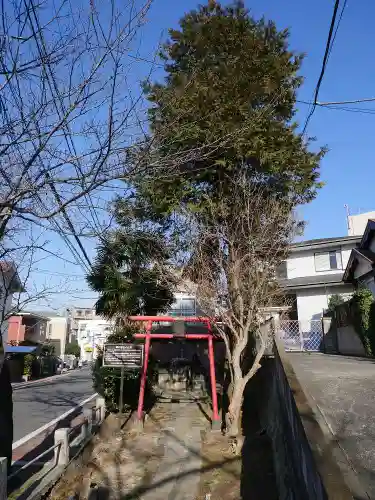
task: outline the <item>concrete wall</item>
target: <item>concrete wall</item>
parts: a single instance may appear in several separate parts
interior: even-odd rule
[[[318,252],[340,249],[340,244],[327,249],[311,249],[292,252],[288,258],[287,263],[287,275],[288,279],[306,276],[313,276],[325,274],[337,274],[341,270],[331,270],[319,272],[315,271],[315,263],[314,254]],[[341,245],[342,271],[345,269],[350,256],[351,250],[356,246],[353,244],[349,244],[345,245]]]
[[[248,397],[252,406],[256,405],[261,427],[266,430],[265,436],[271,440],[274,470],[277,484],[277,498],[284,500],[352,500],[353,496],[345,481],[343,474],[336,460],[344,460],[342,453],[332,441],[321,421],[317,419],[318,411],[306,396],[282,347],[274,345],[274,357],[262,360],[262,367],[246,387],[245,398]]]
[[[353,325],[348,325],[337,328],[335,320],[329,317],[325,317],[323,320],[324,346],[326,353],[336,353],[344,355],[363,356],[367,355],[362,342]]]
[[[301,499],[318,500],[327,500],[327,495],[302,424],[282,363],[278,355],[269,359],[262,363],[262,367],[257,374],[259,387],[258,403],[261,423],[266,430],[272,444],[273,460],[278,492],[278,498],[285,500],[297,500]]]
[[[308,288],[297,290],[296,294],[298,315],[298,319],[302,321],[305,320],[317,320],[321,318],[323,314],[323,310],[327,309],[330,296],[336,294],[343,295],[345,299],[349,298],[353,292],[353,288],[351,285]]]
[[[363,344],[356,331],[355,330],[353,325],[349,325],[342,327],[337,328],[337,342],[338,352],[341,354],[354,355],[361,356],[365,356],[366,354]]]

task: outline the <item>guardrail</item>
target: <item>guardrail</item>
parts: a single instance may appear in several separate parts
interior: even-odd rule
[[[40,471],[36,474],[35,481],[38,482],[38,489],[42,488],[46,489],[49,485],[57,481],[64,472],[70,461],[77,452],[84,447],[91,438],[93,434],[94,430],[98,429],[105,419],[105,403],[104,398],[98,397],[94,408],[83,408],[83,421],[74,427],[70,428],[59,428],[54,431],[54,444],[32,459],[18,468],[8,476],[7,471],[7,462],[6,458],[0,457],[0,500],[5,500],[8,498],[7,493],[7,485],[18,476],[22,475],[25,470],[38,463],[40,464],[40,460],[53,452],[53,458],[45,463]],[[33,478],[27,478],[27,489],[32,488]],[[22,484],[17,486],[17,491],[21,489],[24,494]],[[12,494],[12,498],[17,498],[16,492]],[[43,477],[42,485],[39,478]]]

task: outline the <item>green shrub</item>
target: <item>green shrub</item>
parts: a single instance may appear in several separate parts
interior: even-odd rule
[[[366,288],[361,288],[355,292],[351,300],[353,322],[354,326],[362,341],[368,355],[375,355],[375,313],[374,298],[371,291]]]
[[[32,367],[34,359],[34,356],[31,354],[27,354],[24,359],[24,364],[23,375],[30,377],[32,372]]]
[[[68,343],[65,348],[65,354],[68,355],[73,355],[77,358],[79,358],[81,354],[81,350],[80,346],[77,341],[69,343]]]
[[[120,386],[121,368],[102,367],[103,359],[103,355],[100,351],[92,369],[94,390],[106,400],[106,408],[111,412],[119,412],[119,407]],[[123,393],[124,409],[133,410],[137,409],[140,384],[140,371],[125,371],[124,380],[124,389]],[[134,342],[133,334],[140,331],[138,327],[131,325],[125,325],[108,337],[108,343],[121,343]],[[145,395],[145,409],[154,403],[154,395],[152,387],[152,381],[154,377],[154,365],[152,359],[150,359]]]
[[[344,298],[340,295],[338,294],[334,294],[329,297],[328,304],[327,315],[330,316],[334,316],[334,313],[336,309],[336,307],[344,303],[345,302]]]

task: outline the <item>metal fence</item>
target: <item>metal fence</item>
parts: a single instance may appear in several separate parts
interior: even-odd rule
[[[319,351],[323,350],[323,335],[322,320],[281,320],[279,323],[278,336],[283,343],[286,351]]]

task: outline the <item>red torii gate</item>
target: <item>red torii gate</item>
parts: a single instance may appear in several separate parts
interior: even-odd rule
[[[210,370],[210,375],[212,395],[212,404],[213,408],[212,423],[213,427],[220,426],[220,419],[218,411],[218,406],[216,386],[215,361],[214,357],[213,336],[210,319],[205,317],[184,317],[162,316],[130,316],[129,319],[133,321],[138,321],[147,322],[146,333],[134,334],[134,338],[145,339],[145,347],[143,367],[142,371],[138,406],[137,415],[139,420],[142,420],[143,416],[144,396],[147,377],[147,372],[151,339],[171,339],[176,336],[173,334],[151,333],[153,322],[168,322],[172,323],[178,321],[201,323],[207,325],[207,333],[193,334],[185,334],[183,338],[195,340],[208,340],[208,351]]]

